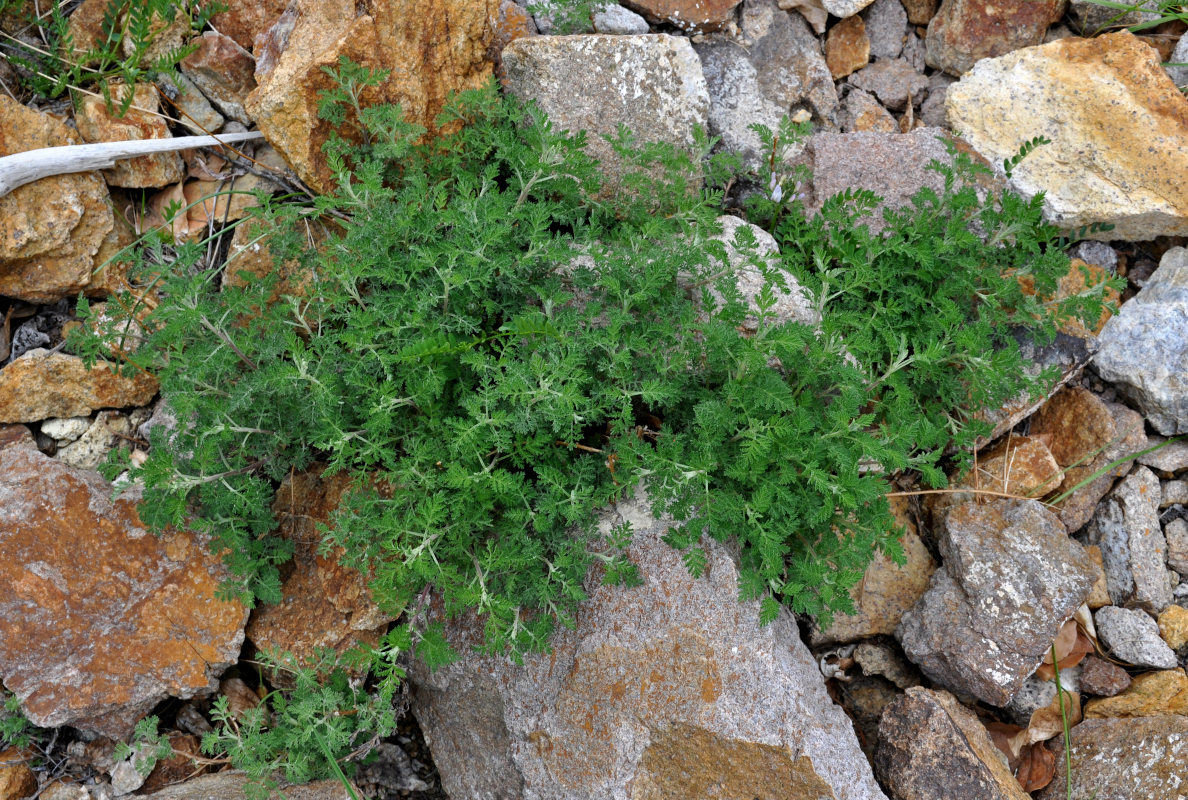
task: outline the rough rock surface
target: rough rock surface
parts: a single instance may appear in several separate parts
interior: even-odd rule
[[[1188,610],[1180,605],[1171,605],[1160,614],[1157,620],[1161,638],[1165,641],[1172,650],[1179,651],[1188,643]]]
[[[1080,545],[1068,537],[1059,520],[1036,501],[998,500],[984,503],[970,502],[954,508],[944,517],[939,544],[943,567],[934,572],[930,587],[918,603],[904,615],[896,633],[909,659],[918,665],[927,676],[942,685],[998,706],[1006,703],[1038,665],[1062,625],[1086,599],[1092,586],[1092,563]]]
[[[249,52],[234,41],[231,37],[212,31],[207,31],[195,40],[199,47],[180,62],[179,66],[183,74],[192,81],[222,114],[245,124],[251,124],[253,120],[246,110],[244,103],[249,94],[256,89],[255,72],[255,61]]]
[[[67,467],[41,454],[23,426],[0,427],[0,548],[6,555],[0,563],[0,584],[9,588],[0,595],[0,679],[21,701],[24,713],[39,726],[67,725],[117,738],[127,737],[136,721],[167,696],[187,698],[214,688],[218,675],[238,659],[247,612],[239,603],[216,600],[215,594],[225,575],[217,557],[193,534],[179,531],[158,539],[141,526],[131,493],[113,502],[110,485],[96,473]]]
[[[865,66],[870,59],[871,52],[870,41],[866,33],[865,24],[861,16],[854,15],[840,22],[830,29],[825,44],[825,61],[834,80],[842,78]]]
[[[879,742],[874,761],[879,778],[892,789],[895,800],[932,800],[936,798],[975,798],[979,800],[1026,800],[1030,797],[1023,791],[977,717],[947,692],[916,687],[908,689],[905,694],[886,708],[879,726]]]
[[[392,71],[387,81],[363,94],[363,103],[400,102],[409,121],[431,128],[450,92],[479,87],[493,74],[485,43],[490,36],[490,19],[498,12],[498,0],[303,0],[296,0],[264,35],[258,38],[255,47],[257,88],[246,100],[245,107],[262,132],[303,180],[321,192],[334,185],[321,149],[333,126],[317,116],[319,93],[332,87],[333,81],[321,68],[337,66],[339,56],[346,56],[367,69]]]
[[[86,415],[99,408],[117,408],[146,405],[157,391],[157,381],[150,376],[139,374],[131,378],[113,374],[108,364],[97,363],[88,371],[79,357],[38,349],[29,351],[0,371],[0,423],[32,422],[53,417],[66,417]]]
[[[226,8],[212,18],[213,27],[224,35],[230,37],[243,49],[250,52],[254,46],[255,39],[266,32],[278,19],[289,4],[289,0],[255,0],[247,3],[226,3]]]
[[[903,3],[898,0],[876,0],[861,13],[866,25],[866,32],[870,42],[870,54],[873,59],[890,59],[898,57],[902,51],[906,34],[908,20]]]
[[[145,800],[245,800],[258,794],[248,794],[249,779],[245,772],[229,771],[215,774],[203,775],[153,793],[140,795]],[[349,790],[341,781],[329,779],[304,784],[280,786],[284,796],[290,800],[352,800],[363,795],[355,789]]]
[[[108,189],[98,171],[48,177],[18,188],[0,199],[0,295],[35,302],[51,302],[75,294],[90,283],[96,254],[115,226]],[[0,157],[40,148],[84,143],[79,135],[54,117],[31,110],[0,94]]]
[[[875,0],[822,0],[821,3],[828,12],[834,16],[843,19],[858,13],[871,4]]]
[[[908,20],[912,25],[926,26],[937,11],[939,0],[901,0],[907,14]]]
[[[1098,222],[1114,224],[1114,230],[1089,234],[1089,238],[1112,240],[1142,240],[1188,234],[1188,198],[1181,189],[1188,183],[1188,102],[1162,70],[1157,52],[1126,31],[1092,39],[1068,38],[980,62],[947,91],[946,107],[949,124],[989,161],[997,165],[1016,153],[1021,142],[1043,134],[1053,142],[1037,149],[1014,170],[1011,184],[1026,198],[1045,191],[1045,218],[1067,230]]]
[[[394,616],[383,611],[372,601],[365,576],[338,563],[341,548],[332,559],[318,554],[322,537],[318,530],[319,524],[327,524],[351,485],[350,477],[341,473],[328,477],[323,475],[323,467],[318,467],[286,478],[278,489],[273,506],[281,535],[295,543],[294,559],[285,569],[291,569],[282,586],[283,600],[278,604],[258,607],[254,612],[245,634],[259,649],[276,648],[292,653],[299,663],[305,665],[316,663],[316,648],[329,648],[340,654],[357,645],[375,646]]]
[[[619,5],[610,5],[595,13],[592,23],[596,33],[623,35],[640,35],[650,33],[650,27],[646,19],[624,7]]]
[[[1165,435],[1188,432],[1188,249],[1177,247],[1167,251],[1141,291],[1121,308],[1120,313],[1107,322],[1099,338],[1100,348],[1094,359],[1099,373],[1104,379],[1116,383],[1120,391],[1132,399],[1157,431]]]
[[[1162,716],[1150,718],[1086,720],[1071,729],[1072,797],[1102,800],[1140,800],[1181,797],[1188,780],[1188,719],[1176,716]],[[1063,737],[1057,736],[1048,743],[1055,756],[1056,772],[1050,784],[1037,795],[1037,800],[1060,800],[1066,797],[1065,759]]]
[[[928,78],[916,71],[904,57],[876,62],[862,69],[849,78],[849,83],[876,96],[883,105],[892,110],[899,111],[905,110],[909,102],[916,103],[926,90],[929,82]]]
[[[1131,685],[1131,679],[1128,673],[1120,667],[1108,661],[1092,656],[1088,656],[1081,663],[1080,689],[1086,693],[1103,697],[1111,697],[1124,691]]]
[[[692,145],[694,125],[706,125],[709,99],[699,60],[687,39],[668,35],[632,36],[582,35],[519,38],[502,52],[508,90],[522,98],[535,100],[558,130],[588,131],[587,152],[599,161],[606,180],[601,196],[613,196],[624,173],[624,165],[601,134],[616,135],[619,124],[627,124],[639,143],[660,141],[686,148]],[[575,84],[586,87],[586,91],[574,92]]]
[[[156,90],[152,84],[137,84],[132,96],[132,105],[122,117],[117,117],[108,110],[102,96],[84,95],[80,101],[75,113],[75,121],[79,132],[88,143],[149,139],[173,138],[163,117],[150,112],[159,112],[159,102]],[[182,179],[184,167],[180,154],[175,153],[162,153],[117,161],[115,166],[101,172],[109,185],[134,188],[161,187]],[[117,107],[127,95],[126,88],[120,87],[111,92]]]
[[[1156,19],[1160,16],[1157,11],[1158,0],[1135,0],[1134,5],[1139,7],[1134,10],[1122,11],[1096,3],[1091,0],[1069,0],[1068,17],[1087,36],[1095,35],[1105,26],[1116,27],[1129,26]],[[1133,5],[1129,2],[1124,5]]]
[[[914,605],[928,588],[930,579],[937,565],[918,534],[904,498],[892,498],[892,509],[898,522],[904,526],[905,531],[900,540],[907,560],[905,566],[900,567],[881,554],[875,557],[865,571],[862,581],[851,592],[857,613],[853,615],[837,614],[829,628],[823,631],[813,625],[810,642],[813,646],[851,642],[877,635],[891,635],[904,613]]]
[[[754,257],[771,261],[778,257],[779,247],[774,237],[761,228],[733,215],[722,215],[716,220],[722,227],[722,232],[710,238],[725,243],[728,264],[737,279],[737,287],[744,303],[757,310],[758,298],[765,284],[762,274],[735,245],[736,237],[740,229],[747,228],[755,241]],[[811,299],[792,275],[785,275],[788,291],[773,288],[775,300],[769,311],[774,314],[777,323],[796,322],[807,325],[816,326],[821,323]],[[743,327],[753,332],[758,329],[758,316],[750,315],[743,320]],[[710,293],[721,303],[722,298],[715,288]]]
[[[625,0],[624,5],[640,13],[650,22],[671,24],[689,32],[704,32],[716,30],[733,17],[733,13],[740,0]]]
[[[911,196],[926,185],[939,193],[943,188],[943,179],[934,171],[924,168],[933,159],[946,163],[950,160],[943,144],[937,137],[944,135],[943,130],[922,128],[905,135],[869,132],[840,134],[818,133],[809,138],[803,159],[814,175],[805,201],[806,213],[815,214],[828,198],[849,188],[868,189],[883,198],[883,203],[870,215],[860,219],[874,230],[882,230],[882,208],[896,209],[909,205]]]
[[[1098,635],[1102,643],[1113,656],[1120,660],[1141,668],[1171,669],[1177,666],[1177,660],[1174,652],[1160,636],[1157,623],[1145,611],[1108,606],[1098,610],[1093,617]]]
[[[1049,25],[1058,19],[1064,10],[1065,0],[944,0],[929,24],[925,40],[927,64],[957,76],[964,74],[980,59],[1000,56],[1021,48],[1042,44]]]
[[[762,150],[759,138],[748,126],[758,123],[776,131],[783,115],[798,107],[807,109],[820,123],[834,125],[838,111],[837,93],[819,42],[802,18],[779,9],[773,0],[747,0],[742,11],[742,34],[751,45],[717,38],[695,45],[709,93],[708,127],[711,134],[720,137],[724,148],[741,154],[750,166],[755,166],[769,155]]]
[[[1160,671],[1144,673],[1127,682],[1122,691],[1114,696],[1091,701],[1086,705],[1084,715],[1086,719],[1114,717],[1142,717],[1168,715],[1188,715],[1188,677],[1183,669],[1169,669]]]
[[[193,135],[205,135],[218,132],[224,126],[225,118],[213,108],[209,101],[192,81],[179,72],[176,76],[160,72],[155,82],[160,93],[165,99],[165,104],[171,115],[180,120],[181,124]]]
[[[1139,466],[1098,506],[1088,530],[1088,541],[1101,547],[1110,597],[1115,605],[1141,608],[1157,615],[1173,601],[1166,566],[1167,545],[1159,521],[1160,486],[1158,479],[1148,468]]]
[[[1183,577],[1188,575],[1188,521],[1181,518],[1169,522],[1164,529],[1168,550],[1168,565]]]
[[[1068,391],[1054,396],[1033,419],[1031,430],[1033,436],[1048,438],[1061,454],[1056,460],[1065,467],[1065,477],[1059,489],[1060,494],[1072,491],[1069,496],[1057,504],[1057,514],[1070,532],[1078,531],[1092,519],[1099,502],[1107,493],[1117,478],[1126,475],[1134,465],[1133,460],[1123,461],[1114,468],[1101,472],[1108,465],[1128,454],[1140,451],[1148,447],[1141,415],[1120,404],[1104,402],[1087,390],[1071,387]],[[1075,488],[1088,478],[1098,472],[1102,473],[1085,485]]]
[[[870,94],[851,85],[846,94],[841,115],[840,126],[843,133],[865,132],[894,133],[899,132],[899,126],[894,117]]]
[[[431,674],[415,664],[411,675],[415,711],[428,740],[446,792],[453,797],[550,798],[616,800],[636,798],[749,797],[868,799],[882,798],[846,716],[827,697],[817,665],[801,643],[792,616],[782,612],[769,626],[759,627],[757,603],[739,603],[736,566],[723,546],[706,540],[709,566],[703,579],[691,579],[678,553],[661,540],[669,523],[653,521],[642,501],[623,501],[600,520],[603,532],[621,520],[630,521],[635,531],[629,555],[640,567],[643,584],[635,588],[599,585],[596,575],[587,583],[588,598],[577,611],[575,630],[558,630],[551,655],[528,655],[519,667],[506,658],[480,657],[471,652],[483,625],[472,618],[451,625],[447,633],[462,659]]]
[[[0,797],[4,800],[20,800],[34,795],[38,788],[38,781],[29,764],[34,762],[30,755],[13,748],[8,748],[0,752]]]

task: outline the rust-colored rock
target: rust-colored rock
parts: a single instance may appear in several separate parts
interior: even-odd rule
[[[825,44],[825,60],[832,76],[836,80],[847,76],[866,65],[870,58],[870,41],[866,33],[864,20],[857,14],[838,22],[828,33]]]
[[[340,56],[346,56],[367,69],[391,71],[387,81],[362,93],[364,105],[399,101],[409,121],[435,130],[435,120],[451,93],[480,86],[492,75],[493,66],[486,53],[492,36],[491,19],[499,12],[499,0],[296,0],[256,44],[258,88],[247,98],[246,108],[266,137],[305,182],[320,192],[332,190],[334,182],[321,149],[334,126],[318,117],[319,93],[332,87],[334,83],[321,67],[336,67]],[[338,127],[340,135],[351,136],[350,125]]]
[[[239,2],[227,4],[228,8],[212,17],[212,25],[222,34],[231,38],[244,50],[252,51],[256,38],[264,34],[276,22],[289,4],[289,0],[252,0],[252,2]]]
[[[652,23],[665,23],[674,25],[691,32],[705,32],[716,30],[732,18],[734,9],[742,0],[627,0],[622,4],[641,14]]]
[[[139,794],[147,794],[177,784],[194,777],[195,773],[209,771],[213,766],[195,766],[195,760],[204,757],[200,748],[200,739],[196,736],[175,731],[171,731],[166,736],[173,753],[167,758],[159,760],[138,790]]]
[[[239,603],[215,599],[225,572],[203,539],[181,530],[160,538],[148,533],[137,516],[135,490],[111,501],[112,487],[96,473],[68,467],[41,454],[23,426],[0,427],[0,498],[0,584],[7,588],[0,596],[0,680],[21,699],[23,712],[36,724],[49,727],[67,725],[116,738],[127,737],[136,721],[167,696],[190,697],[213,689],[217,676],[238,658],[247,613]]]
[[[904,527],[905,533],[900,539],[907,561],[901,568],[884,555],[877,555],[868,566],[861,582],[850,591],[857,611],[855,615],[836,614],[829,628],[823,631],[814,626],[810,641],[813,646],[826,644],[850,642],[881,634],[888,635],[893,633],[903,614],[915,604],[928,588],[930,579],[937,565],[918,534],[904,497],[891,498],[892,509],[898,523]]]
[[[491,23],[492,36],[487,52],[487,57],[495,66],[495,73],[502,83],[506,76],[502,66],[502,50],[514,40],[525,37],[538,35],[539,31],[531,14],[512,0],[501,0],[499,9]]]
[[[90,283],[96,253],[114,225],[108,190],[99,172],[91,172],[48,177],[18,188],[0,199],[0,294],[33,302],[50,302],[76,293]],[[84,143],[79,135],[54,117],[33,111],[0,94],[0,157],[45,147]]]
[[[1048,27],[1064,12],[1065,0],[943,0],[939,9],[929,23],[925,40],[927,64],[959,76],[970,69],[974,63],[983,58],[1000,56],[1018,49],[1041,44]]]
[[[224,288],[244,288],[251,280],[261,280],[275,273],[277,279],[271,299],[275,300],[284,295],[305,295],[314,278],[311,271],[302,267],[297,260],[288,260],[277,266],[269,243],[272,233],[260,223],[248,223],[237,226],[229,246],[222,284]],[[319,227],[312,226],[311,233],[318,242],[325,238]]]
[[[366,578],[357,571],[338,564],[341,548],[330,559],[319,554],[319,524],[327,524],[353,483],[347,475],[323,476],[324,467],[318,466],[309,471],[286,478],[278,490],[272,507],[280,525],[280,534],[296,543],[293,561],[284,568],[290,571],[282,587],[283,599],[281,604],[257,607],[247,628],[247,636],[260,649],[274,648],[292,653],[301,665],[315,663],[315,648],[329,647],[339,654],[359,645],[375,646],[389,621],[399,615],[401,609],[382,610],[371,600]]]
[[[222,114],[246,124],[251,124],[252,120],[244,106],[245,100],[256,88],[255,71],[256,65],[252,55],[229,37],[209,30],[197,39],[198,49],[182,60],[179,65],[181,70],[202,92]]]
[[[158,386],[154,378],[142,373],[130,378],[114,374],[109,365],[98,363],[88,370],[81,359],[75,356],[38,349],[28,352],[0,370],[0,423],[33,422],[53,417],[84,416],[99,408],[119,408],[146,405],[156,393]]]
[[[1108,585],[1104,569],[1104,563],[1101,548],[1097,545],[1089,545],[1084,548],[1094,565],[1093,569],[1094,575],[1094,584],[1086,603],[1091,610],[1095,610],[1111,604],[1108,589]]]
[[[1179,650],[1188,643],[1188,610],[1182,606],[1173,604],[1167,607],[1158,617],[1158,623],[1161,638],[1174,650]]]
[[[127,94],[127,88],[123,85],[111,87],[111,93],[115,106],[110,112],[102,96],[84,95],[76,110],[75,119],[79,132],[87,142],[107,142],[133,140],[173,138],[163,117],[150,112],[159,112],[159,100],[156,88],[151,84],[137,84],[132,94],[132,105],[122,117],[114,116]],[[115,166],[101,171],[109,185],[132,188],[160,187],[181,180],[184,168],[180,155],[175,152],[149,155],[119,160]]]
[[[1059,302],[1086,292],[1090,286],[1097,286],[1109,277],[1109,273],[1099,265],[1089,264],[1078,258],[1072,258],[1070,265],[1070,270],[1058,283],[1055,293],[1044,299],[1048,302]],[[1089,328],[1078,318],[1063,319],[1059,322],[1058,330],[1068,335],[1084,338],[1098,335],[1112,315],[1108,309],[1103,308],[1097,320]],[[1103,293],[1102,302],[1120,305],[1121,295],[1117,290],[1108,287]],[[1018,280],[1027,295],[1034,294],[1034,280],[1029,276],[1023,276]]]
[[[1113,717],[1144,717],[1164,715],[1188,715],[1188,676],[1182,668],[1145,673],[1134,678],[1128,688],[1115,696],[1091,700],[1085,706],[1084,715],[1085,719]]]
[[[29,766],[33,759],[29,755],[14,748],[9,748],[0,753],[0,800],[20,800],[32,796],[38,785],[37,779]]]
[[[1043,441],[1037,437],[1009,435],[996,444],[979,452],[975,469],[964,475],[950,475],[950,487],[955,488],[968,488],[982,491],[1040,498],[1044,497],[1062,485],[1061,468]],[[926,505],[934,521],[939,522],[947,510],[972,498],[970,494],[941,494],[929,496]]]
[[[1079,687],[1083,693],[1105,697],[1112,697],[1126,690],[1131,684],[1131,677],[1124,669],[1110,662],[1095,656],[1088,656],[1081,662],[1080,669]]]
[[[1045,443],[1060,467],[1069,467],[1078,462],[1085,462],[1110,442],[1115,435],[1114,417],[1103,401],[1090,391],[1078,386],[1066,386],[1055,394],[1033,416],[1030,423],[1030,435]]]

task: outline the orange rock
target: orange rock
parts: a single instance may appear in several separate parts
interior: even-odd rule
[[[907,14],[909,22],[913,25],[927,25],[936,12],[938,6],[939,0],[901,0]]]
[[[254,2],[243,2],[227,4],[227,8],[214,16],[211,21],[215,29],[234,40],[242,48],[249,51],[253,50],[255,39],[266,33],[282,14],[289,4],[289,0],[254,0]]]
[[[98,172],[90,172],[48,177],[18,188],[0,199],[0,295],[36,302],[50,302],[75,294],[90,283],[95,256],[105,238],[113,229],[114,223],[108,189]],[[83,143],[78,134],[50,115],[37,113],[0,94],[0,157],[45,147]]]
[[[855,15],[842,20],[830,29],[825,44],[825,60],[832,76],[836,80],[849,75],[867,64],[870,56],[870,41],[867,35],[862,17]]]
[[[1090,700],[1085,707],[1084,715],[1085,719],[1112,717],[1147,717],[1165,715],[1188,715],[1188,676],[1182,668],[1147,673],[1135,677],[1128,689],[1112,697]]]
[[[1113,416],[1102,400],[1087,389],[1077,386],[1069,386],[1061,389],[1040,408],[1030,420],[1030,434],[1044,442],[1060,466],[1069,467],[1078,462],[1084,463],[1111,441],[1116,434]]]
[[[854,615],[837,614],[829,628],[821,632],[814,626],[810,640],[814,646],[831,643],[850,642],[880,634],[892,635],[904,612],[915,604],[928,588],[930,579],[937,565],[918,534],[904,497],[891,498],[892,509],[898,522],[906,529],[900,540],[907,560],[902,568],[883,555],[876,556],[868,566],[861,582],[850,592],[858,612]]]
[[[1110,276],[1105,269],[1097,265],[1089,264],[1078,258],[1072,258],[1069,273],[1058,282],[1056,292],[1047,301],[1058,302],[1085,292],[1089,286],[1097,286]],[[1066,334],[1083,338],[1097,335],[1112,315],[1109,309],[1104,308],[1090,330],[1080,319],[1073,318],[1062,320],[1058,326],[1059,331]],[[1120,293],[1112,288],[1103,291],[1102,301],[1117,307],[1121,301]],[[1025,293],[1030,295],[1034,294],[1034,282],[1030,276],[1023,276],[1018,279]]]
[[[1158,616],[1158,622],[1160,634],[1164,641],[1174,650],[1178,650],[1188,643],[1188,609],[1178,605],[1170,605]]]
[[[112,487],[95,472],[68,467],[39,453],[25,427],[0,427],[0,518],[0,584],[7,588],[0,596],[0,681],[20,698],[23,711],[35,724],[50,727],[67,725],[116,738],[126,738],[135,722],[167,696],[189,697],[212,690],[218,675],[238,659],[247,612],[239,603],[215,598],[226,573],[203,539],[189,532],[177,531],[160,538],[150,535],[138,518],[134,492],[112,501]]]
[[[132,94],[132,105],[122,117],[115,116],[128,91],[126,86],[118,85],[111,88],[114,107],[110,112],[103,98],[92,95],[84,95],[75,111],[75,119],[79,132],[87,142],[109,142],[131,140],[173,138],[164,119],[153,113],[159,111],[159,99],[156,88],[150,84],[137,84]],[[179,154],[175,152],[141,156],[136,158],[119,160],[115,166],[101,171],[109,185],[133,188],[158,187],[181,180],[184,165]]]
[[[971,68],[978,59],[1000,56],[1018,49],[1041,44],[1049,25],[1062,15],[1066,4],[1061,0],[946,0],[929,22],[926,39],[927,64],[959,76]]]
[[[495,74],[502,82],[505,76],[501,56],[503,49],[514,40],[539,34],[532,16],[523,8],[512,0],[501,0],[499,10],[491,22],[492,35],[487,54],[488,59],[495,65]]]
[[[321,68],[336,66],[340,57],[346,56],[367,69],[390,71],[386,82],[361,92],[363,105],[399,101],[409,121],[435,130],[435,121],[450,93],[481,86],[494,72],[486,51],[492,38],[491,21],[499,13],[499,0],[297,0],[256,44],[258,88],[247,97],[246,108],[266,137],[305,182],[318,191],[329,191],[335,184],[321,149],[334,127],[318,117],[319,93],[332,87],[333,81]],[[347,139],[354,135],[350,124],[336,128]]]
[[[14,748],[10,748],[0,752],[0,800],[19,800],[30,796],[36,791],[38,784],[36,777],[28,765],[32,760],[29,755]]]
[[[179,66],[184,74],[200,88],[202,92],[221,113],[249,125],[252,121],[244,107],[245,98],[256,88],[255,74],[255,61],[248,52],[229,37],[213,31],[208,31],[195,40],[199,47],[180,62]]]
[[[108,364],[97,363],[88,370],[81,359],[75,356],[35,349],[25,354],[0,371],[0,423],[33,422],[54,417],[84,416],[99,408],[119,408],[147,405],[158,390],[157,380],[140,372],[132,378],[114,374]]]
[[[282,587],[283,599],[280,604],[256,608],[247,629],[247,636],[260,649],[274,648],[292,653],[302,665],[315,664],[315,649],[328,647],[340,654],[358,645],[375,646],[388,623],[400,612],[396,609],[382,610],[371,599],[366,578],[357,571],[339,564],[340,548],[329,558],[318,554],[321,537],[317,526],[327,523],[353,484],[347,475],[323,476],[324,467],[318,466],[307,472],[290,476],[278,489],[273,508],[280,525],[280,533],[296,544],[291,570]],[[275,678],[283,682],[284,675],[278,673]]]

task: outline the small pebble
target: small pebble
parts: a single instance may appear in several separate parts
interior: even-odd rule
[[[1088,656],[1081,662],[1080,688],[1084,693],[1105,697],[1113,697],[1128,688],[1131,682],[1130,675],[1121,667],[1094,656]]]

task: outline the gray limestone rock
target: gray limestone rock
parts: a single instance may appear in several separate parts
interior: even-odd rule
[[[945,102],[948,86],[954,83],[956,79],[942,72],[938,72],[929,78],[927,96],[920,108],[919,118],[926,126],[940,128],[946,127]]]
[[[650,28],[646,20],[640,15],[618,4],[612,4],[605,7],[594,15],[593,24],[595,32],[604,34],[625,35],[638,35],[650,33]]]
[[[898,57],[902,51],[907,29],[907,15],[901,0],[875,0],[862,13],[868,38],[870,42],[870,56],[874,59],[890,59]]]
[[[1188,575],[1188,520],[1178,518],[1168,523],[1164,529],[1167,546],[1167,564],[1182,577]]]
[[[871,4],[875,0],[822,0],[822,4],[827,11],[832,15],[839,18],[845,18],[856,14]]]
[[[1160,526],[1158,506],[1161,496],[1159,480],[1148,468],[1139,466],[1099,504],[1088,529],[1088,543],[1100,545],[1110,598],[1115,605],[1137,607],[1156,614],[1172,603],[1172,595],[1166,572],[1167,545]]]
[[[1095,611],[1094,622],[1098,635],[1110,654],[1121,660],[1139,667],[1159,669],[1173,669],[1178,666],[1176,655],[1161,637],[1157,623],[1145,611],[1107,606]]]
[[[1118,262],[1117,252],[1108,243],[1096,241],[1083,241],[1076,245],[1071,252],[1072,256],[1081,259],[1087,263],[1099,266],[1112,272],[1116,270]]]
[[[680,147],[691,147],[695,125],[706,126],[709,101],[699,59],[686,38],[667,35],[641,36],[582,35],[525,37],[513,41],[502,52],[508,90],[523,99],[534,99],[557,129],[588,132],[587,151],[600,162],[607,181],[601,196],[613,196],[626,169],[602,134],[616,135],[621,123],[631,129],[638,142],[665,142]]]
[[[757,602],[739,603],[737,566],[726,548],[707,539],[708,568],[700,580],[690,577],[679,553],[661,541],[671,522],[653,520],[642,500],[628,500],[600,517],[600,531],[629,520],[634,530],[629,556],[639,566],[643,583],[635,588],[604,585],[592,574],[573,629],[560,629],[552,639],[552,653],[526,655],[519,666],[505,657],[482,657],[471,650],[482,631],[483,621],[466,616],[447,626],[447,635],[462,659],[431,674],[415,663],[410,673],[415,712],[428,740],[445,789],[451,797],[552,800],[766,796],[772,786],[796,785],[799,797],[883,800],[846,715],[828,699],[820,672],[799,637],[794,618],[784,611],[769,626],[759,626]]]
[[[737,281],[737,287],[744,301],[753,308],[757,308],[757,299],[766,281],[757,265],[751,262],[751,257],[778,263],[778,244],[772,236],[761,228],[732,215],[723,215],[716,220],[722,227],[722,233],[711,238],[725,243],[728,263]],[[788,284],[788,292],[775,288],[775,303],[770,310],[778,323],[796,322],[815,327],[820,324],[820,318],[810,296],[800,285],[794,276],[785,272],[784,276]],[[755,241],[753,252],[749,254],[736,246],[736,238],[744,227]],[[752,314],[745,319],[743,325],[752,331],[758,328],[758,317]],[[711,287],[711,294],[721,302],[721,295]]]
[[[944,566],[933,575],[929,590],[903,618],[895,633],[908,657],[937,683],[996,705],[1005,705],[1039,664],[1061,626],[1087,598],[1092,586],[1093,564],[1081,545],[1069,538],[1058,518],[1036,501],[999,500],[985,503],[969,502],[950,509],[941,525],[939,547]]]
[[[1169,60],[1169,64],[1188,64],[1188,36],[1181,36]],[[1178,87],[1188,86],[1188,66],[1166,66],[1165,70],[1169,76]]]
[[[1188,432],[1188,249],[1177,247],[1167,251],[1141,291],[1121,308],[1120,313],[1108,320],[1099,337],[1100,348],[1094,359],[1098,372],[1103,379],[1115,383],[1120,392],[1132,400],[1159,433],[1169,436]]]

